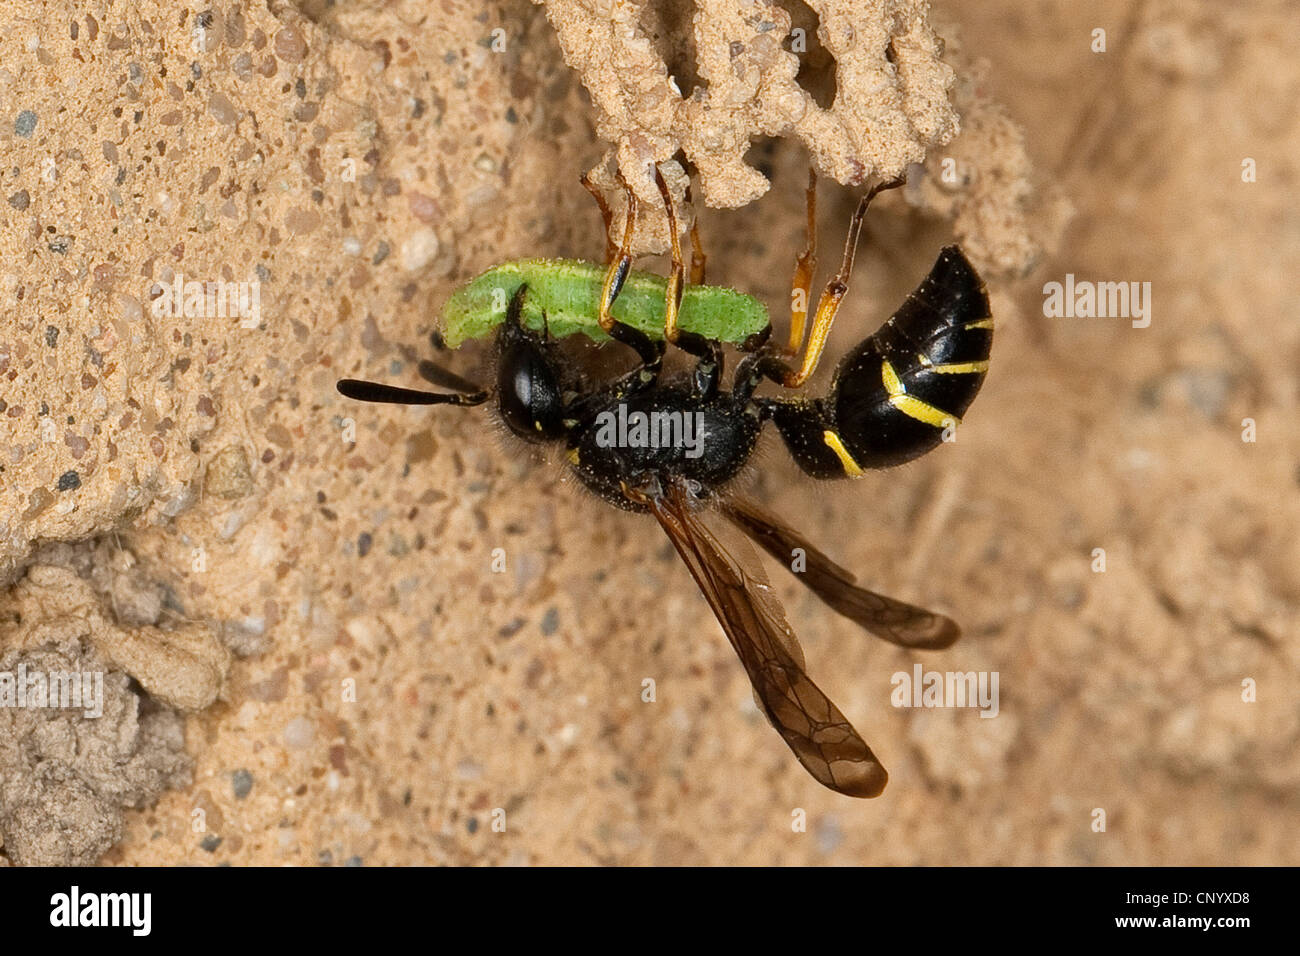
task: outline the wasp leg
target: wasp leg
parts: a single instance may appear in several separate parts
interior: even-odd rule
[[[743,342],[738,345],[739,350],[746,353],[754,353],[759,352],[765,349],[769,342],[773,331],[770,321],[762,330],[747,337]]]
[[[683,291],[683,278],[684,272],[683,257],[678,232],[678,223],[671,195],[660,168],[655,165],[655,182],[664,203],[671,248],[671,267],[666,289],[664,338],[670,343],[677,344],[680,333],[677,324]]]
[[[638,366],[576,404],[577,409],[646,388],[657,382],[662,366],[662,358],[665,346],[636,329],[614,319],[611,309],[630,271],[632,259],[630,250],[637,212],[637,199],[619,170],[617,177],[625,192],[627,218],[621,244],[613,241],[613,213],[603,194],[585,173],[581,178],[582,185],[590,193],[600,209],[605,228],[607,269],[602,286],[598,318],[601,328],[615,340],[633,349],[641,360]]]
[[[690,240],[692,248],[692,254],[690,272],[690,284],[695,285],[703,285],[705,281],[705,274],[707,259],[700,239],[699,230],[698,216],[692,203],[691,188],[688,182],[684,196],[685,204],[692,209],[692,220],[690,230]]]
[[[603,194],[591,180],[588,174],[584,173],[579,180],[598,205],[603,221],[606,246],[605,259],[607,263],[614,259],[618,251],[618,247],[612,237],[612,212]]]
[[[779,380],[784,387],[797,388],[804,384],[814,372],[818,364],[841,301],[846,293],[853,266],[857,243],[865,215],[871,201],[881,191],[898,187],[905,181],[900,179],[876,185],[862,198],[851,220],[840,270],[825,287],[819,299],[802,362],[798,369],[787,369]]]
[[[787,354],[792,356],[797,354],[802,345],[810,299],[812,279],[816,268],[816,169],[810,166],[808,184],[806,192],[806,207],[807,217],[805,250],[797,259],[792,281],[791,302],[791,326]]]
[[[665,340],[699,359],[693,377],[693,391],[697,397],[711,398],[716,393],[723,366],[722,350],[720,344],[696,333],[680,329],[677,323],[683,291],[684,262],[679,237],[678,223],[669,189],[660,169],[655,166],[656,185],[664,202],[669,233],[672,264],[666,290],[665,313]],[[693,272],[698,260],[693,259]],[[704,263],[698,261],[701,271]]]
[[[626,195],[626,220],[621,244],[611,250],[607,260],[607,267],[602,286],[598,311],[598,322],[603,331],[610,334],[617,323],[612,314],[612,307],[630,271],[632,260],[631,247],[638,210],[638,201],[636,195],[627,184],[620,170],[617,175]]]
[[[620,171],[616,174],[626,196],[626,222],[621,243],[610,254],[602,287],[598,315],[598,324],[610,337],[636,351],[642,363],[634,373],[648,384],[658,380],[665,346],[639,330],[615,319],[612,313],[612,307],[630,271],[632,260],[631,247],[638,207],[637,198]],[[603,211],[608,205],[598,199]],[[594,195],[598,195],[592,187],[587,185]]]
[[[774,346],[769,346],[766,340],[770,335],[771,326],[751,338],[755,343],[754,349],[744,348],[746,353],[737,365],[732,388],[732,397],[743,403],[748,403],[760,383],[765,379],[779,382],[784,374],[789,370],[789,366],[775,353],[780,351]],[[759,400],[759,406],[768,400]],[[764,417],[771,417],[764,412]]]

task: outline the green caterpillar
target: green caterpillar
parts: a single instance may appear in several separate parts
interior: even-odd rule
[[[596,320],[605,267],[591,262],[563,259],[523,259],[500,264],[465,284],[450,296],[444,308],[443,339],[449,347],[458,348],[465,340],[483,338],[503,320],[508,302],[521,283],[528,283],[522,318],[524,326],[539,331],[543,329],[543,311],[551,335],[560,339],[578,332],[597,342],[610,341]],[[720,342],[739,343],[770,325],[767,308],[756,298],[727,288],[707,285],[685,285],[679,315],[680,328]],[[631,271],[611,310],[614,317],[654,338],[663,339],[667,279],[651,273]]]

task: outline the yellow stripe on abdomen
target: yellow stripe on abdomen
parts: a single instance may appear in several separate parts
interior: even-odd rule
[[[845,447],[839,435],[834,430],[824,430],[823,437],[824,442],[837,456],[847,476],[851,478],[861,478],[866,474]]]
[[[960,424],[960,419],[955,416],[906,393],[906,389],[889,360],[882,360],[882,381],[888,395],[888,401],[894,408],[914,419],[940,429]],[[932,366],[930,370],[937,371],[946,366]]]

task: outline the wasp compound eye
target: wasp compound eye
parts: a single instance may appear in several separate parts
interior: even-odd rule
[[[501,416],[512,432],[523,439],[536,442],[553,439],[562,433],[562,400],[555,373],[538,345],[527,337],[520,337],[503,349],[498,366],[498,400]]]

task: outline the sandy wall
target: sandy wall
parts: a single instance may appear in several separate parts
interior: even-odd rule
[[[27,659],[105,673],[105,718],[0,709],[0,861],[144,863],[1294,863],[1300,720],[1296,704],[1300,545],[1297,325],[1290,294],[1300,249],[1295,208],[1298,94],[1283,3],[934,4],[964,132],[928,153],[925,175],[873,207],[832,356],[875,329],[955,233],[986,271],[998,328],[991,373],[956,442],[910,466],[853,483],[812,486],[772,443],[747,487],[875,589],[951,613],[967,632],[951,651],[921,656],[868,639],[784,577],[774,577],[816,677],[872,744],[892,775],[881,799],[852,802],[813,783],[754,710],[741,666],[654,522],[599,505],[500,437],[483,412],[349,405],[332,387],[345,374],[412,384],[443,300],[457,283],[508,257],[603,255],[600,215],[576,179],[606,153],[594,109],[542,9],[523,2],[83,4],[11,0],[0,15],[0,449],[0,670]],[[711,279],[763,296],[781,320],[803,225],[804,146],[792,135],[743,154],[772,189],[743,209],[700,208]],[[934,670],[999,672],[1000,714],[891,707],[890,676],[919,662]],[[1043,286],[1075,279],[1150,283],[1150,320],[1045,316]],[[156,298],[180,279],[258,289],[244,319]],[[822,246],[837,248],[858,189],[829,185],[822,193]],[[948,156],[970,175],[946,187],[936,175]],[[472,345],[452,360],[472,375],[487,353]]]

